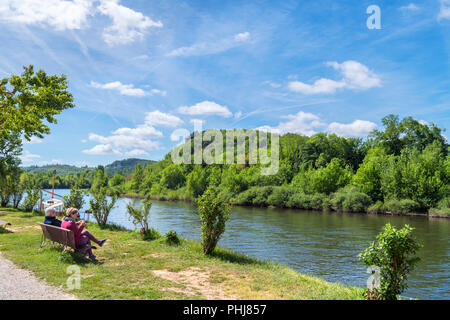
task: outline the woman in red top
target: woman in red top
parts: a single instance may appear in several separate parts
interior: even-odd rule
[[[65,216],[61,224],[61,228],[65,228],[70,230],[74,233],[75,239],[75,243],[77,248],[81,248],[86,245],[90,243],[91,240],[97,244],[102,247],[104,243],[107,239],[100,240],[100,241],[95,238],[89,231],[83,230],[87,224],[84,220],[76,221],[78,217],[78,209],[74,208],[67,208]],[[89,258],[93,260],[96,258],[91,249],[88,250]]]

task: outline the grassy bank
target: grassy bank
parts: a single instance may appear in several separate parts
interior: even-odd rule
[[[61,250],[59,246],[48,245],[38,254],[41,232],[36,223],[42,221],[42,217],[33,214],[12,209],[0,209],[0,218],[13,224],[5,231],[0,231],[0,251],[3,257],[8,258],[20,267],[31,270],[38,277],[83,299],[361,299],[361,289],[329,283],[323,280],[299,273],[284,266],[271,262],[261,261],[218,247],[212,256],[203,256],[199,242],[183,239],[180,245],[176,246],[166,244],[164,237],[150,242],[141,240],[138,233],[113,227],[101,229],[93,223],[89,223],[89,230],[99,238],[109,238],[103,248],[96,250],[98,263],[93,263],[68,252],[61,256]],[[66,286],[67,277],[66,268],[74,263],[81,268],[81,290],[68,290]]]

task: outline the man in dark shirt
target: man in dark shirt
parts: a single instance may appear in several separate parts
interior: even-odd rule
[[[45,210],[45,217],[44,224],[52,225],[54,226],[61,227],[61,220],[56,219],[56,214],[60,213],[55,209],[50,207]]]

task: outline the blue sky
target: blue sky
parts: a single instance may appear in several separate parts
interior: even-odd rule
[[[77,106],[58,115],[58,124],[51,126],[52,133],[43,139],[24,144],[23,165],[58,163],[95,166],[130,157],[159,160],[177,144],[172,133],[178,129],[194,130],[192,119],[202,119],[203,128],[264,128],[310,135],[320,131],[333,132],[342,136],[363,136],[381,124],[381,118],[390,113],[406,116],[447,128],[450,122],[450,0],[405,1],[401,0],[341,1],[328,0],[312,1],[210,1],[40,0],[1,0],[0,5],[0,78],[21,72],[21,66],[31,64],[51,74],[66,74]],[[381,11],[381,29],[368,29],[366,22],[370,15],[365,12],[370,5],[378,5]]]

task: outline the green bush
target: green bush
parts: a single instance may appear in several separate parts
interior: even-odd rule
[[[155,228],[150,228],[146,234],[142,235],[143,240],[150,241],[155,240],[161,238],[161,235],[158,230],[154,229]]]
[[[149,201],[143,200],[139,208],[136,207],[136,200],[132,200],[134,201],[127,203],[127,212],[135,227],[140,226],[140,232],[143,238],[150,233],[149,222],[150,208],[151,210],[152,203]]]
[[[421,211],[421,207],[420,204],[413,200],[407,199],[398,200],[396,199],[391,199],[386,201],[385,202],[384,207],[385,211],[398,214],[405,214],[410,213],[417,212]]]
[[[204,254],[210,254],[215,248],[221,236],[225,230],[225,226],[226,222],[229,218],[231,209],[229,205],[220,198],[218,189],[215,187],[209,187],[206,191],[197,201],[198,207],[198,211],[201,221],[201,229],[202,245]]]
[[[306,210],[311,209],[311,202],[312,196],[302,193],[295,193],[290,196],[290,197],[287,203],[288,208],[300,209],[304,209]]]
[[[430,214],[446,215],[450,215],[450,197],[448,196],[439,201],[437,207],[435,208],[431,208],[429,211]]]
[[[367,266],[371,268],[374,266],[379,268],[379,286],[372,288],[368,288],[365,292],[365,298],[379,300],[396,300],[398,296],[408,287],[406,282],[408,274],[414,267],[420,259],[415,255],[421,246],[413,239],[412,234],[413,228],[407,225],[401,229],[397,229],[389,224],[386,224],[381,232],[365,251],[361,252],[358,256],[361,261]]]
[[[366,212],[372,201],[370,197],[364,193],[358,191],[356,187],[349,186],[340,190],[333,195],[331,200],[332,208],[337,211],[350,212]]]
[[[172,245],[177,245],[181,243],[180,239],[177,234],[176,231],[171,230],[165,234],[166,242],[167,244]]]
[[[230,201],[234,204],[248,206],[255,206],[264,207],[268,206],[268,199],[271,194],[274,188],[270,186],[268,187],[252,187],[239,194]]]
[[[278,207],[286,207],[290,197],[294,192],[293,188],[282,186],[278,187],[275,187],[270,195],[267,199],[267,201],[268,205]]]
[[[367,212],[370,213],[374,213],[376,214],[380,213],[384,213],[385,212],[384,207],[384,205],[382,201],[378,201],[375,203],[368,207]]]

